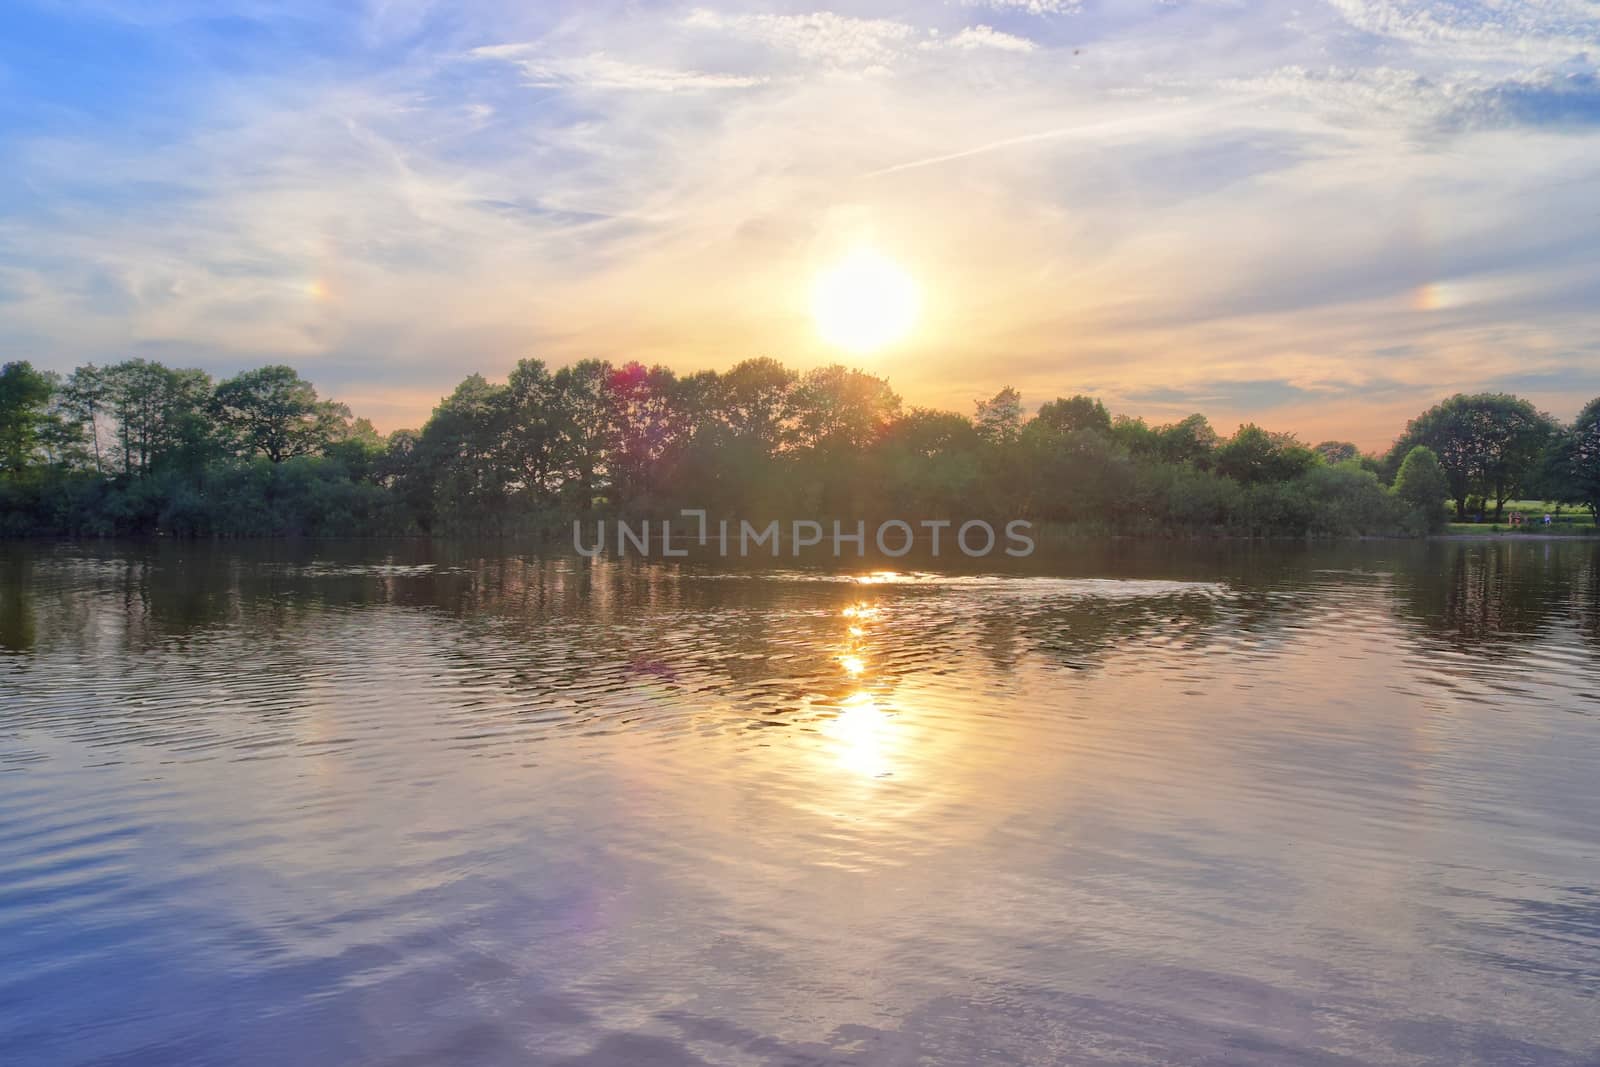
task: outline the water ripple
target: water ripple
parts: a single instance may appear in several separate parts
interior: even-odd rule
[[[0,1060],[8,1063],[253,1062],[1577,1064],[1600,1060],[1600,788],[1592,771],[1600,752],[1600,561],[1590,546],[1373,545],[1323,549],[1125,549],[995,574],[762,571],[398,549],[12,549],[0,563],[0,596],[15,598],[0,635]]]

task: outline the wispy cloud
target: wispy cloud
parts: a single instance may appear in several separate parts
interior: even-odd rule
[[[1582,0],[1520,0],[1516,3],[1502,3],[1497,0],[1452,0],[1442,3],[1425,0],[1330,0],[1331,4],[1354,27],[1372,36],[1409,45],[1419,56],[1494,63],[1557,62],[1593,48],[1600,35],[1600,9]]]
[[[998,11],[1016,11],[1036,16],[1078,13],[1082,8],[1082,0],[961,0],[964,6],[976,8],[985,8]]]
[[[986,24],[963,28],[953,35],[924,42],[921,46],[926,49],[949,48],[960,50],[989,49],[1023,53],[1036,51],[1037,45],[1027,38],[996,30]]]
[[[888,19],[851,17],[827,11],[793,15],[759,14],[725,14],[701,7],[692,12],[685,21],[689,27],[732,34],[809,59],[839,65],[857,65],[882,63],[893,59],[905,44],[917,36],[917,29],[906,23]]]
[[[1527,77],[1513,78],[1476,91],[1445,119],[1448,125],[1489,128],[1519,126],[1583,129],[1600,125],[1600,80],[1593,66],[1585,60],[1554,71],[1541,71]]]
[[[528,85],[543,88],[581,88],[605,90],[671,92],[686,90],[738,89],[759,85],[764,79],[758,76],[714,73],[667,68],[626,61],[598,52],[576,57],[554,57],[541,54],[539,46],[527,44],[504,44],[474,48],[471,54],[477,58],[509,62],[519,67]]]
[[[863,178],[874,178],[966,159],[1004,150],[1069,139],[1090,140],[1109,134],[1125,135],[1139,131],[1180,124],[1201,114],[1206,108],[1184,107],[1164,111],[1144,112],[1070,126],[1027,133],[889,165],[864,173]]]
[[[691,13],[685,23],[692,28],[715,31],[746,40],[814,62],[837,67],[888,66],[918,51],[993,49],[1021,53],[1035,51],[1036,45],[1030,39],[985,25],[964,26],[952,34],[943,34],[935,27],[920,28],[904,22],[880,18],[855,18],[828,12],[793,15],[755,14],[726,15],[702,8]]]
[[[1581,128],[1600,124],[1600,78],[1586,56],[1578,56],[1553,68],[1537,67],[1508,78],[1497,72],[1466,70],[1430,76],[1411,69],[1388,67],[1285,67],[1247,79],[1227,79],[1219,85],[1253,99],[1273,99],[1304,107],[1334,123],[1371,128],[1393,127],[1423,136],[1455,135],[1475,130],[1518,127]]]

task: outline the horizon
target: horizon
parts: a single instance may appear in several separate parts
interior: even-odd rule
[[[1362,456],[1383,459],[1404,435],[1414,420],[1428,412],[1414,412],[1386,439],[1378,444],[1368,444],[1347,434],[1309,437],[1292,429],[1244,419],[1235,425],[1220,424],[1205,411],[1192,411],[1167,419],[1152,419],[1105,404],[1108,413],[1113,419],[1128,416],[1142,421],[1152,429],[1169,428],[1191,416],[1199,415],[1216,431],[1220,440],[1229,440],[1248,426],[1254,426],[1274,435],[1284,434],[1309,448],[1325,444],[1355,444]],[[366,421],[381,435],[388,437],[396,432],[420,433],[450,399],[457,387],[477,376],[496,386],[504,386],[509,372],[494,376],[478,371],[467,371],[456,384],[442,393],[418,422],[385,426],[337,395],[318,392],[318,399],[344,405],[352,421]],[[837,366],[851,372],[866,373],[880,378],[904,405],[894,421],[898,421],[918,410],[956,415],[975,425],[979,420],[985,402],[993,400],[1011,386],[999,384],[989,396],[977,397],[963,410],[916,404],[907,400],[891,378],[875,373],[873,368],[843,360],[817,367]],[[1049,396],[1033,397],[1021,396],[1020,423],[1025,424],[1038,416],[1040,407],[1061,400],[1084,398],[1104,403],[1103,399],[1094,395],[1062,391]],[[654,367],[633,361],[616,361],[594,356],[593,361],[600,363],[613,372],[635,366],[648,370]],[[304,380],[299,368],[285,364],[258,364],[240,369],[240,375],[274,366],[285,366]],[[1454,396],[1515,395],[1511,394],[1456,394],[1438,396],[1428,407],[1433,408]],[[679,372],[676,368],[665,367],[680,382],[699,372]],[[815,368],[785,367],[798,377]],[[211,376],[217,386],[227,381],[226,377]],[[561,367],[547,364],[546,369],[552,373]],[[721,374],[735,368],[731,367],[709,373]],[[205,370],[197,367],[174,367],[185,370]],[[114,365],[100,365],[102,370]]]
[[[286,362],[384,431],[418,426],[470,368],[496,381],[529,356],[556,368],[586,357],[667,365],[681,375],[767,355],[799,370],[838,362],[887,378],[908,404],[966,413],[1004,384],[1017,387],[1028,406],[1080,392],[1157,425],[1200,411],[1224,434],[1240,423],[1383,449],[1416,413],[1452,392],[1516,392],[1563,420],[1600,391],[1591,255],[1600,227],[1586,196],[1599,174],[1600,88],[1592,58],[1600,17],[1549,3],[1517,9],[1352,1],[1246,9],[1047,0],[976,0],[944,5],[553,5],[517,12],[496,4],[372,3],[333,13],[305,3],[159,4],[130,15],[106,4],[23,2],[0,53],[8,220],[0,231],[0,352],[50,371],[138,356],[227,376],[247,367]],[[889,260],[918,293],[916,320],[865,354],[848,351],[807,306],[820,279],[863,247]]]

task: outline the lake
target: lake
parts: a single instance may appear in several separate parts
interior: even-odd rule
[[[27,1064],[1597,1064],[1600,1048],[1600,546],[1588,542],[1373,543],[1332,546],[1142,544],[1059,548],[994,572],[769,570],[403,545],[0,546],[0,1063]]]

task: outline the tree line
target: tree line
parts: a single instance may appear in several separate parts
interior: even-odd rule
[[[472,374],[438,405],[422,428],[383,435],[284,365],[260,367],[217,382],[201,371],[136,359],[57,375],[18,361],[0,366],[0,533],[27,536],[321,536],[530,534],[548,532],[584,515],[672,516],[682,507],[751,518],[1023,518],[1091,534],[1336,536],[1424,533],[1482,510],[1499,518],[1508,500],[1534,496],[1600,509],[1600,399],[1590,403],[1569,426],[1506,394],[1456,395],[1414,418],[1386,454],[1365,456],[1349,442],[1310,445],[1249,423],[1223,439],[1202,415],[1154,426],[1080,395],[1046,401],[1030,417],[1013,387],[975,404],[972,415],[906,406],[883,378],[835,364],[800,373],[763,358],[682,377],[662,366],[587,360],[553,370],[537,359],[522,360],[502,383]]]

